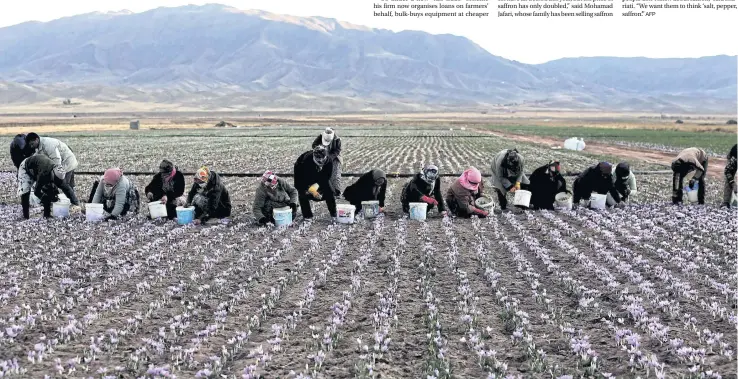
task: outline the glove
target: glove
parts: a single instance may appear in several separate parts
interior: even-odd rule
[[[421,197],[421,201],[433,205],[438,205],[438,202],[434,199],[428,196],[424,195]]]
[[[614,207],[618,209],[621,209],[625,207],[625,204],[622,202],[620,202],[614,205]]]
[[[162,201],[160,202],[166,204],[166,203],[168,199],[166,195],[162,197],[160,201]]]
[[[521,184],[520,182],[516,182],[514,188],[516,189],[514,190],[519,190],[521,188]]]
[[[150,192],[146,194],[147,197],[149,201],[152,201],[154,196],[153,193]]]
[[[488,212],[478,208],[474,208],[472,212],[472,213],[477,215],[482,218],[486,217],[490,214]]]
[[[696,180],[694,179],[690,179],[688,185],[690,189],[693,189],[696,182]]]
[[[508,191],[511,193],[515,193],[519,188],[515,186],[512,186]]]
[[[196,219],[192,222],[196,225],[199,225],[203,222],[199,219]]]
[[[109,215],[104,218],[104,221],[117,220],[118,220],[118,217],[113,215]]]
[[[258,221],[259,225],[266,225],[268,221],[266,217],[261,217]]]
[[[379,210],[380,213],[384,213],[384,207],[380,207]]]

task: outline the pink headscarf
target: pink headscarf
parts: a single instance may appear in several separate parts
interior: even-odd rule
[[[462,174],[459,179],[461,186],[473,192],[477,192],[479,187],[479,183],[481,183],[482,177],[480,171],[473,167],[468,168],[470,169],[465,170]],[[473,185],[471,182],[477,183]]]
[[[122,170],[119,168],[111,168],[107,170],[106,170],[103,176],[103,179],[106,184],[114,185],[118,183],[123,174],[122,175]]]

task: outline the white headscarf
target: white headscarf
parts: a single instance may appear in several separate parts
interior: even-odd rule
[[[329,146],[333,140],[335,135],[335,134],[332,128],[328,127],[327,126],[325,130],[322,134],[322,144],[325,146]]]

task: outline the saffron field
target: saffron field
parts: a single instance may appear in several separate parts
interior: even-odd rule
[[[184,226],[140,216],[102,224],[85,223],[82,213],[66,219],[41,220],[37,209],[29,221],[22,221],[12,173],[0,174],[0,325],[0,376],[19,378],[508,378],[736,378],[736,300],[736,212],[718,208],[722,183],[716,177],[708,180],[707,205],[670,206],[670,175],[641,175],[635,200],[623,209],[507,212],[484,219],[443,218],[432,212],[424,223],[403,216],[398,198],[406,178],[389,179],[386,214],[370,221],[358,216],[355,225],[331,224],[324,203],[314,204],[315,219],[307,222],[299,216],[291,228],[255,227],[250,208],[258,178],[224,178],[235,204],[232,219],[203,226]],[[213,135],[196,139],[164,133],[129,137],[61,137],[76,151],[82,170],[101,170],[116,164],[129,171],[153,171],[163,157],[189,172],[204,164],[220,172],[290,171],[297,154],[310,148],[311,138],[298,136],[265,139],[206,131]],[[412,173],[424,163],[435,163],[444,172],[459,172],[471,164],[487,174],[492,156],[502,148],[517,146],[528,162],[527,173],[552,158],[560,159],[565,170],[579,171],[601,158],[469,134],[449,139],[448,129],[439,130],[381,131],[397,138],[361,137],[377,131],[345,130],[345,172],[362,172],[375,167],[391,172]],[[93,176],[78,176],[77,193],[86,200]],[[150,177],[132,176],[141,190]],[[664,168],[630,162],[636,170]],[[13,167],[6,156],[0,162],[5,171]],[[454,178],[443,178],[444,191]]]

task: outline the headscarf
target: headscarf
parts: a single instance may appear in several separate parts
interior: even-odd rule
[[[553,175],[559,173],[561,168],[560,167],[560,161],[550,160],[548,164],[548,172]]]
[[[332,128],[328,127],[327,126],[325,130],[322,134],[322,144],[326,147],[330,145],[334,138],[335,134]]]
[[[112,197],[116,187],[122,176],[122,170],[119,168],[111,168],[106,170],[103,176],[103,187],[104,197],[108,198]]]
[[[617,165],[615,169],[616,177],[617,179],[624,180],[630,175],[630,168],[628,163],[626,162],[622,162]]]
[[[159,164],[159,170],[162,180],[162,189],[165,193],[173,191],[174,187],[174,178],[177,172],[176,168],[173,163],[165,159]]]
[[[103,176],[103,181],[108,185],[115,186],[118,182],[122,176],[122,170],[119,168],[111,168],[106,170]]]
[[[372,190],[372,192],[375,199],[378,196],[380,191],[383,184],[386,183],[386,175],[384,171],[379,169],[376,169],[372,170],[372,175],[374,183]]]
[[[268,190],[273,191],[277,188],[278,180],[278,178],[276,174],[269,170],[267,170],[262,176],[262,183]]]
[[[321,145],[317,145],[313,150],[313,155],[312,153],[314,163],[322,168],[325,164],[327,161],[327,151],[325,147]]]
[[[515,173],[520,168],[521,160],[519,155],[517,149],[513,149],[508,151],[502,164],[505,168],[509,169]]]
[[[430,191],[432,193],[435,186],[435,182],[438,177],[438,173],[439,171],[437,166],[429,164],[427,165],[421,170],[420,175],[421,179],[429,185]]]
[[[475,193],[477,192],[482,179],[480,171],[474,167],[470,167],[462,173],[462,174],[459,178],[459,182],[462,187]]]
[[[203,166],[196,172],[195,177],[195,182],[199,184],[205,184],[209,181],[210,175],[210,171],[208,167],[204,166]]]
[[[612,167],[610,163],[608,162],[600,162],[597,166],[597,168],[601,173],[603,176],[607,176],[612,174]]]

